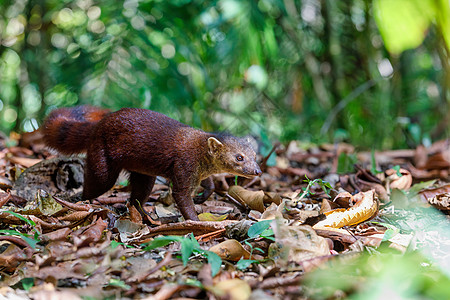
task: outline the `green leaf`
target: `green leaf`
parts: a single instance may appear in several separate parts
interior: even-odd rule
[[[145,248],[142,250],[147,251],[152,250],[161,247],[163,247],[171,243],[172,242],[182,242],[180,241],[184,238],[183,237],[177,236],[161,236],[163,237],[158,237],[156,238],[152,241],[146,244]]]
[[[34,249],[36,248],[37,244],[37,243],[41,240],[37,239],[30,238],[30,235],[24,234],[14,230],[0,230],[0,234],[8,235],[13,236],[17,236],[24,240],[27,243]]]
[[[305,179],[303,179],[303,182],[310,183],[311,180],[306,176],[308,175],[305,175]]]
[[[389,51],[393,53],[399,53],[405,50],[414,48],[420,45],[424,39],[426,33],[431,21],[436,18],[435,0],[376,0],[374,4],[375,19],[386,46]]]
[[[398,165],[394,166],[391,168],[396,171],[396,175],[399,177],[402,177],[403,176],[400,171],[400,166]]]
[[[29,291],[34,285],[34,278],[31,278],[27,277],[29,278],[24,278],[21,280],[22,286],[25,291]]]
[[[112,278],[111,278],[108,284],[108,286],[114,286],[119,287],[123,289],[128,290],[132,288],[123,281],[118,279]]]
[[[181,239],[181,249],[182,259],[184,266],[186,266],[190,256],[191,256],[194,251],[198,249],[201,250],[200,246],[199,246],[198,242],[193,235],[194,234],[190,234],[189,237]]]
[[[35,225],[37,224],[33,221],[17,213],[10,211],[5,211],[3,212],[8,213],[20,219],[25,222],[29,225],[33,227],[37,226]]]
[[[118,242],[114,240],[112,240],[110,244],[112,248],[113,249],[114,249],[120,245],[125,245],[122,243]]]
[[[372,149],[371,154],[371,173],[374,174],[378,174],[383,172],[376,169],[376,164],[375,151],[376,150]]]
[[[131,248],[136,248],[135,246],[131,245],[127,245],[123,243],[113,240],[113,242],[112,240],[110,244],[112,248],[113,249],[114,249],[120,245],[123,245],[124,247]]]
[[[249,267],[252,263],[259,262],[258,260],[242,259],[236,263],[236,267],[240,270],[243,270]]]
[[[274,220],[262,220],[264,221],[260,221],[254,224],[249,228],[248,233],[247,233],[250,238],[254,238],[261,235],[270,225]]]
[[[213,277],[219,273],[222,263],[222,261],[221,259],[216,253],[209,251],[204,251],[204,255],[206,255],[208,262],[211,266],[211,272]]]
[[[391,190],[390,200],[391,200],[393,205],[398,209],[399,208],[401,209],[409,207],[410,203],[407,196],[406,196],[405,192],[399,189],[397,189],[395,188]]]
[[[424,189],[428,188],[433,185],[436,181],[437,180],[431,180],[429,181],[421,182],[413,185],[408,191],[408,197],[411,198],[415,196],[418,192]]]
[[[354,165],[357,161],[356,155],[352,154],[341,153],[338,158],[338,162],[337,171],[338,174],[344,174],[354,172]]]
[[[264,253],[264,252],[261,248],[257,247],[256,247],[253,249],[262,253]]]
[[[36,223],[33,221],[21,215],[11,211],[5,211],[5,212],[10,214],[18,218],[26,223],[30,226],[32,227],[35,232],[35,234],[34,236],[36,241],[39,241],[38,237],[41,233],[36,229]]]
[[[316,182],[327,195],[329,195],[329,189],[332,189],[332,187],[330,183],[326,181],[324,181],[321,179],[317,179],[312,182]]]
[[[274,235],[273,229],[269,227],[270,228],[265,229],[260,235],[260,237],[266,238],[268,239],[272,239]]]
[[[390,228],[386,230],[383,236],[382,242],[383,241],[387,241],[397,234],[399,232],[395,232],[395,230],[394,230]]]
[[[185,282],[186,285],[194,286],[202,289],[204,288],[203,284],[198,280],[194,278],[187,278]]]

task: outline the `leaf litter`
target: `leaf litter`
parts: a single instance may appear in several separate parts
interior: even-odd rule
[[[272,149],[276,156],[275,163],[270,165],[267,157],[261,157],[263,176],[252,181],[225,174],[214,175],[216,191],[207,201],[196,206],[201,221],[184,221],[171,198],[169,184],[163,179],[159,179],[145,208],[150,213],[152,226],[143,225],[140,215],[127,205],[126,177],[121,177],[112,191],[92,201],[78,201],[82,185],[82,159],[53,156],[42,147],[5,147],[5,140],[0,140],[0,295],[5,298],[36,299],[60,298],[81,299],[168,299],[177,297],[203,299],[312,299],[359,297],[370,294],[374,300],[389,292],[404,297],[415,295],[423,299],[441,299],[450,293],[450,239],[449,235],[450,161],[449,140],[440,141],[427,148],[357,153],[351,145],[343,144],[317,146],[294,141],[285,146],[278,144]]]

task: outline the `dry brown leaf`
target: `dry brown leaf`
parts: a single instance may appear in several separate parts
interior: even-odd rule
[[[278,205],[281,203],[281,197],[278,193],[272,192],[264,192],[264,197],[263,199],[265,204],[269,204],[274,203]]]
[[[171,192],[168,190],[169,191],[164,191],[160,193],[157,201],[167,206],[171,205],[176,202],[175,201]]]
[[[228,193],[230,196],[239,201],[246,204],[251,209],[258,210],[256,211],[263,212],[264,210],[264,192],[262,191],[250,191],[245,189],[240,186],[234,185],[229,188]]]
[[[84,299],[82,298],[73,292],[65,291],[39,291],[35,293],[33,293],[33,299],[38,300],[56,299],[75,300],[80,300]]]
[[[354,203],[352,202],[353,198],[353,197],[349,192],[345,191],[346,192],[340,192],[332,201],[336,203],[340,205],[339,206],[343,208],[347,208],[351,207]]]
[[[439,187],[426,189],[419,191],[419,193],[418,193],[424,201],[426,201],[430,198],[432,198],[437,195],[446,193],[450,193],[450,184],[446,184]]]
[[[70,228],[63,228],[56,230],[42,235],[40,239],[47,242],[50,241],[66,240],[68,236],[72,231]]]
[[[447,192],[447,193],[438,194],[433,197],[429,198],[428,197],[428,202],[437,208],[441,210],[450,210],[450,193]]]
[[[91,215],[93,213],[86,211],[76,211],[74,212],[58,218],[59,221],[70,221],[70,222],[83,220],[84,219]]]
[[[323,238],[317,235],[315,231],[308,225],[294,226],[288,226],[280,222],[276,222],[276,226],[273,227],[276,240],[276,243],[272,243],[269,247],[269,257],[275,260],[277,266],[283,267],[289,265],[289,262],[294,262],[299,264],[303,261],[316,257],[330,254],[330,250],[327,241]]]
[[[402,168],[398,170],[402,176],[398,176],[397,174],[397,170],[393,169],[389,169],[385,171],[386,176],[386,181],[390,182],[389,183],[390,189],[392,189],[396,188],[402,190],[406,190],[410,188],[412,184],[412,177],[411,173],[407,170]]]
[[[378,209],[378,200],[374,197],[375,191],[371,190],[367,192],[361,192],[354,196],[353,196],[356,201],[356,204],[347,210],[343,209],[336,209],[324,214],[327,215],[327,219],[324,220],[317,223],[313,228],[329,227],[340,228],[344,226],[348,226],[357,224],[367,220],[373,217],[377,213]]]
[[[212,290],[214,294],[222,299],[239,300],[245,300],[249,298],[251,294],[251,289],[249,285],[246,281],[240,279],[234,278],[235,279],[230,279],[218,282],[213,286]]]
[[[241,259],[242,258],[246,259],[250,259],[251,255],[248,251],[244,249],[242,245],[237,240],[233,239],[229,239],[212,247],[208,250],[215,253],[221,257],[223,259],[233,261],[237,261]]]
[[[285,206],[284,201],[282,204],[278,205],[274,203],[273,203],[268,207],[265,210],[258,219],[274,219],[278,217],[282,217],[282,212]]]
[[[209,213],[202,213],[198,215],[200,221],[222,221],[226,219],[227,217],[227,215],[216,215]]]
[[[91,225],[79,235],[78,236],[74,236],[74,243],[77,247],[81,247],[86,246],[92,243],[98,242],[101,238],[103,232],[107,227],[107,223],[100,218],[95,222],[95,223]]]
[[[443,150],[435,154],[430,156],[425,164],[424,169],[432,170],[437,169],[449,169],[450,167],[450,148],[447,144],[447,149],[443,149]]]
[[[120,219],[115,221],[114,228],[116,228],[119,232],[119,237],[121,242],[123,243],[127,243],[127,244],[132,242],[139,241],[143,235],[148,234],[149,230],[149,227],[140,223],[135,223],[128,220],[126,220]]]
[[[11,193],[9,192],[7,193],[0,190],[0,208],[8,202],[11,198]]]
[[[18,164],[26,168],[28,168],[42,161],[42,159],[36,159],[32,158],[20,157],[13,156],[11,157],[7,157],[7,159],[11,162],[15,164]]]
[[[324,213],[332,210],[331,206],[327,199],[323,199],[322,202],[321,207],[319,213],[323,214]]]
[[[4,270],[8,271],[12,268],[13,268],[17,267],[20,263],[28,258],[24,250],[20,248],[20,247],[16,245],[11,243],[7,247],[0,255],[0,264],[4,269]]]

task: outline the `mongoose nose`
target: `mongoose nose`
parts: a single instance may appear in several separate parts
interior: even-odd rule
[[[258,176],[262,175],[262,172],[259,167],[255,170],[256,175]]]

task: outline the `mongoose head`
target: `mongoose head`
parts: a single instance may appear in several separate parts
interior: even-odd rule
[[[213,158],[217,168],[221,171],[226,172],[245,177],[250,178],[261,175],[262,172],[256,161],[256,154],[247,140],[234,137],[230,135],[222,135],[208,138],[208,143],[209,153]]]

